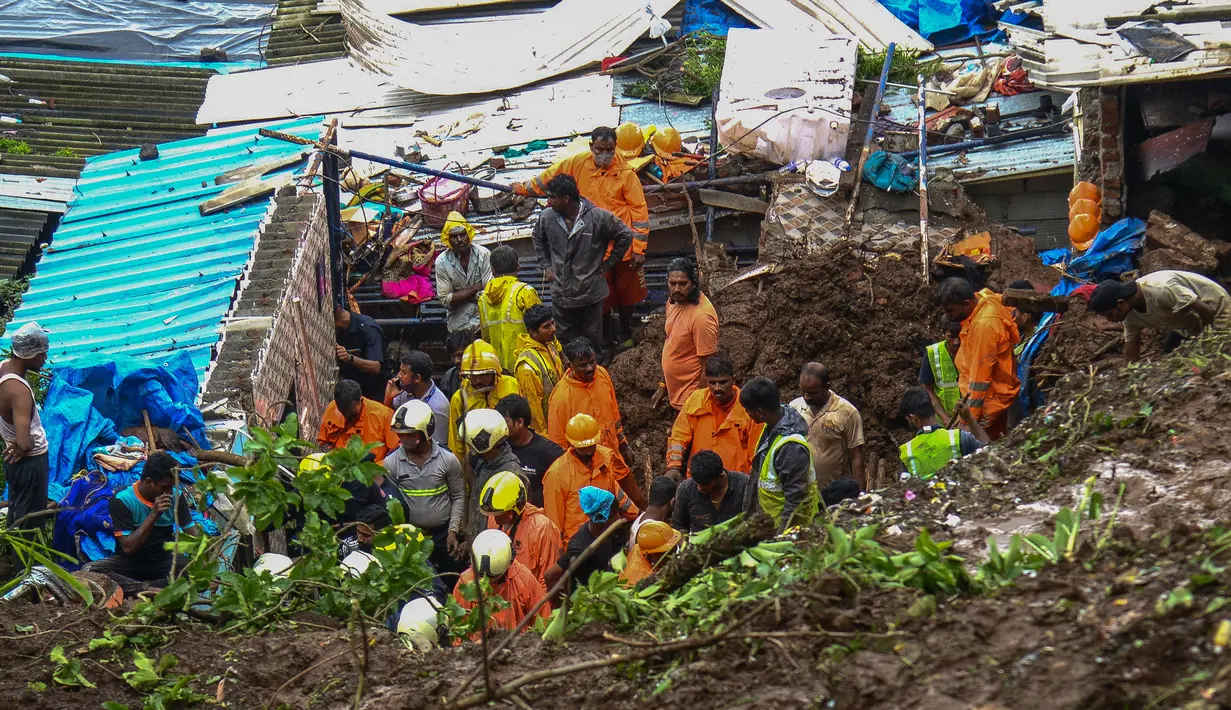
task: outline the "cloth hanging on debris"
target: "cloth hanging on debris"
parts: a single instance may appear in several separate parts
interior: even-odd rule
[[[914,170],[913,165],[899,155],[885,151],[879,151],[869,156],[864,166],[863,179],[880,189],[892,192],[910,192],[916,189],[918,185],[918,177]]]
[[[731,28],[755,28],[756,26],[730,8],[721,0],[687,0],[684,8],[680,34],[688,34],[694,32],[704,32],[717,36],[725,37]]]
[[[1051,296],[1066,296],[1083,287],[1084,282],[1103,280],[1116,277],[1134,268],[1134,260],[1142,251],[1145,240],[1145,222],[1135,218],[1126,218],[1115,223],[1098,234],[1084,254],[1074,259],[1072,249],[1052,249],[1040,255],[1045,264],[1068,263],[1065,276],[1051,292]],[[1060,317],[1057,313],[1049,313],[1042,317],[1039,325],[1018,357],[1017,373],[1022,385],[1018,400],[1025,416],[1045,402],[1043,394],[1029,375],[1030,368]]]
[[[996,28],[986,29],[979,23],[990,14],[996,14],[984,0],[880,0],[881,4],[900,20],[937,46],[962,42],[974,36],[986,36],[997,33]]]

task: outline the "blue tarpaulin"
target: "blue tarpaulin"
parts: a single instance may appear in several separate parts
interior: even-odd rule
[[[1145,239],[1145,223],[1136,218],[1127,218],[1119,221],[1099,233],[1085,252],[1075,258],[1071,249],[1056,249],[1040,254],[1045,264],[1067,263],[1066,275],[1049,294],[1055,296],[1068,295],[1086,282],[1096,282],[1118,276],[1134,268],[1133,260],[1141,253]],[[1018,358],[1017,373],[1022,385],[1019,396],[1020,405],[1026,415],[1043,403],[1043,396],[1029,376],[1029,368],[1050,335],[1052,325],[1059,320],[1058,314],[1050,313],[1042,318],[1037,329],[1028,339]]]
[[[726,36],[730,28],[753,28],[757,27],[745,18],[729,8],[722,0],[687,0],[684,8],[681,26],[681,34],[687,34],[693,32],[704,32],[718,36]]]
[[[985,0],[880,0],[881,4],[896,17],[935,45],[940,46],[964,41],[976,35],[983,36],[995,33],[996,29],[984,29],[979,22],[992,11]]]

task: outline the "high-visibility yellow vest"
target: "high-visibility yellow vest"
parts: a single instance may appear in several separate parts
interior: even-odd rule
[[[959,373],[949,352],[943,340],[927,347],[926,352],[935,383],[934,387],[936,395],[945,409],[944,414],[952,414],[961,397],[959,385]]]
[[[780,525],[786,501],[784,491],[773,462],[776,453],[786,443],[799,443],[809,452],[808,476],[809,480],[805,501],[794,511],[791,524],[796,525],[809,525],[817,513],[819,494],[816,483],[816,475],[811,455],[811,448],[805,437],[798,434],[786,436],[780,436],[771,444],[758,473],[759,482],[758,489],[759,500],[762,510]]]
[[[931,431],[918,435],[908,442],[900,446],[900,457],[907,470],[915,477],[925,480],[932,478],[936,472],[952,461],[961,457],[961,434],[960,430],[936,428]]]
[[[518,298],[522,290],[531,287],[519,281],[511,286],[502,303],[496,304],[491,303],[485,291],[480,293],[477,302],[481,321],[487,341],[495,350],[503,368],[512,373],[516,361],[518,336],[527,332],[524,322],[524,312],[518,305]]]
[[[523,361],[535,373],[541,382],[543,395],[541,405],[545,417],[549,408],[550,398],[555,386],[563,375],[563,367],[562,360],[555,352],[545,353],[534,348],[526,347],[517,355],[514,371]]]

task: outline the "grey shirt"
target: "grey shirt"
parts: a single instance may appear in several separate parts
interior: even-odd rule
[[[472,488],[470,508],[471,516],[468,527],[468,539],[472,540],[483,530],[487,528],[487,517],[480,509],[480,498],[483,486],[496,474],[503,471],[513,472],[526,480],[520,461],[512,451],[511,446],[506,442],[499,445],[501,452],[499,456],[492,461],[488,461],[480,457],[470,459],[474,464],[474,484]],[[529,486],[527,481],[527,492]]]
[[[472,244],[468,267],[463,269],[461,261],[450,248],[442,252],[435,262],[435,278],[437,297],[447,312],[447,328],[449,332],[465,329],[478,329],[480,325],[477,298],[463,302],[454,303],[453,294],[457,291],[486,284],[493,278],[490,263],[490,251],[484,246]]]
[[[465,500],[465,488],[460,462],[451,451],[433,441],[431,453],[421,468],[408,458],[404,448],[400,446],[385,457],[383,465],[387,472],[387,482],[398,488],[403,495],[399,496],[407,508],[407,522],[425,531],[435,530],[447,523],[449,532],[461,532],[462,528]]]
[[[777,450],[773,464],[783,490],[785,501],[779,528],[785,528],[797,507],[805,502],[808,486],[814,480],[810,473],[812,469],[812,457],[807,448],[799,443],[787,443]],[[757,444],[752,464],[753,485],[747,486],[744,503],[744,511],[750,513],[759,509],[759,488],[760,472],[772,443],[781,436],[798,435],[807,437],[809,427],[800,414],[790,406],[782,406],[782,419],[771,429],[764,431]]]
[[[571,232],[563,219],[550,206],[541,211],[533,231],[533,243],[540,268],[553,270],[556,278],[551,285],[552,304],[564,308],[578,308],[602,301],[608,294],[605,271],[620,262],[630,246],[635,236],[631,229],[611,213],[583,199]],[[609,245],[614,245],[609,256],[604,258]]]

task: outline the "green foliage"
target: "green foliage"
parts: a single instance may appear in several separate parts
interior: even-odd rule
[[[29,289],[29,278],[22,278],[18,279],[6,279],[0,280],[0,312],[4,317],[6,322],[22,301],[24,294]]]
[[[0,137],[0,153],[5,153],[19,155],[26,155],[31,154],[32,150],[27,142],[15,139]]]
[[[0,549],[7,548],[18,560],[24,573],[34,566],[43,566],[70,588],[89,606],[94,604],[93,594],[88,587],[58,564],[55,560],[60,559],[72,562],[77,561],[51,547],[47,542],[43,529],[0,529]],[[22,573],[0,586],[0,595],[3,595],[21,583],[26,574]]]
[[[51,650],[50,659],[55,666],[52,677],[54,682],[60,685],[71,687],[81,686],[79,687],[96,688],[95,684],[88,680],[82,673],[80,659],[68,657],[62,646],[58,645]]]
[[[76,158],[79,157],[75,151],[70,148],[65,147],[57,150],[52,154],[53,156],[60,157]]]
[[[923,74],[925,78],[930,78],[943,68],[943,62],[940,58],[927,61],[920,61],[923,52],[903,49],[899,47],[895,51],[891,65],[888,80],[889,82],[913,85],[917,84],[918,75]],[[858,91],[862,92],[868,85],[857,82],[866,81],[875,82],[879,80],[886,55],[885,51],[870,52],[860,45],[857,51],[857,63],[855,75]]]
[[[170,669],[175,667],[179,661],[174,655],[166,654],[158,658],[157,662],[140,652],[135,652],[133,658],[133,663],[137,670],[123,673],[123,678],[132,688],[146,694],[143,700],[142,710],[167,710],[201,702],[212,701],[211,697],[198,692],[192,688],[192,684],[198,680],[196,675],[182,675],[169,673]]]
[[[29,681],[27,684],[27,689],[33,693],[40,694],[46,691],[47,687],[46,683],[39,681]]]
[[[681,89],[682,93],[694,96],[710,97],[720,84],[727,45],[726,38],[702,32],[690,34],[684,41],[685,52],[682,67]]]
[[[121,634],[113,635],[111,630],[105,630],[102,637],[97,637],[90,640],[88,644],[88,651],[93,652],[97,650],[118,650],[128,643],[129,637]]]
[[[495,594],[488,578],[482,577],[477,581],[482,590],[485,614],[481,616],[477,605],[479,592],[474,581],[460,586],[461,595],[466,602],[475,605],[467,610],[457,603],[453,597],[447,598],[444,612],[450,632],[457,638],[465,638],[477,635],[484,626],[484,622],[496,613],[509,607],[509,602]],[[489,623],[488,630],[492,630]]]

